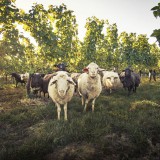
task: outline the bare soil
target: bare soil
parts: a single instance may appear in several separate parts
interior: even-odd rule
[[[10,109],[13,107],[18,103],[20,102],[20,100],[26,96],[25,88],[24,86],[20,86],[16,88],[14,87],[9,86],[5,88],[1,88],[0,91],[0,112],[4,112],[2,111]]]

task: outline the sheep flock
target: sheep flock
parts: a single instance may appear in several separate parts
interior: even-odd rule
[[[57,117],[60,121],[61,109],[63,105],[64,113],[64,120],[68,120],[67,113],[67,107],[68,103],[72,100],[73,96],[76,95],[80,96],[82,101],[82,106],[84,106],[83,112],[86,112],[89,102],[93,103],[92,104],[92,113],[95,109],[95,101],[104,90],[109,94],[116,90],[120,88],[125,88],[128,92],[128,96],[130,96],[131,92],[135,92],[140,83],[140,76],[136,73],[135,73],[129,68],[127,68],[120,73],[113,71],[109,71],[105,69],[100,68],[96,63],[92,62],[82,69],[82,73],[70,73],[63,68],[63,70],[56,71],[55,73],[45,75],[40,73],[28,74],[24,74],[20,76],[21,78],[20,82],[26,81],[26,85],[27,95],[30,99],[31,91],[37,97],[41,97],[41,92],[43,92],[45,98],[45,94],[48,93],[48,98],[50,97],[54,103],[57,109]],[[16,86],[17,88],[17,81]]]

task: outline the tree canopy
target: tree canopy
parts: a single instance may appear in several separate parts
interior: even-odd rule
[[[8,74],[12,72],[44,72],[46,73],[54,71],[54,64],[64,62],[68,64],[68,69],[71,71],[81,71],[84,66],[93,61],[100,65],[102,67],[108,69],[112,69],[115,67],[120,70],[129,65],[136,69],[143,69],[143,70],[151,68],[160,69],[160,48],[155,44],[150,44],[148,41],[147,35],[141,34],[123,32],[118,35],[118,27],[116,23],[110,24],[108,20],[99,19],[96,17],[88,17],[85,24],[86,32],[83,41],[80,41],[78,37],[78,25],[73,11],[68,9],[65,4],[58,6],[50,5],[46,10],[43,5],[35,3],[29,11],[28,13],[19,8],[15,5],[15,0],[2,0],[0,7],[1,12],[0,19],[0,31],[1,35],[0,48],[0,72],[3,73]],[[154,14],[157,18],[159,15],[159,5],[153,8]],[[31,38],[26,36],[26,33],[30,35]],[[35,43],[30,39],[34,39],[36,43]],[[23,31],[18,28],[23,28]]]

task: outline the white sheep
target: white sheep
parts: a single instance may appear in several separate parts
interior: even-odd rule
[[[100,94],[102,90],[101,78],[99,74],[98,73],[98,72],[103,70],[102,68],[101,70],[97,64],[92,62],[93,63],[91,63],[84,69],[85,73],[83,73],[79,76],[78,81],[78,91],[80,95],[82,98],[82,104],[83,106],[85,102],[84,112],[85,110],[86,112],[87,105],[90,100],[93,99],[92,104],[92,111],[94,111],[95,105],[95,101],[96,99]]]
[[[25,80],[23,81],[27,82],[29,78],[29,73],[26,72],[25,74],[20,74],[20,75],[21,80]]]
[[[122,84],[119,77],[118,73],[113,71],[104,71],[102,72],[103,74],[102,83],[104,88],[107,90],[109,90],[110,94],[114,88],[115,89],[122,88]]]
[[[49,95],[57,107],[58,119],[59,121],[60,119],[61,105],[64,105],[64,119],[67,120],[67,104],[72,98],[74,93],[75,85],[75,84],[71,77],[68,76],[66,71],[59,71],[54,74],[56,75],[52,77],[49,83],[48,87],[48,91]]]

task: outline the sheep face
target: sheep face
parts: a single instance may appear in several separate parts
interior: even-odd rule
[[[26,79],[25,78],[24,74],[20,74],[21,81],[22,80]]]
[[[54,66],[58,68],[59,71],[66,71],[66,67],[68,66],[63,63],[58,64],[54,65]]]
[[[83,71],[88,73],[91,78],[95,78],[97,75],[100,69],[99,69],[98,65],[92,62],[93,63],[90,63],[87,67],[83,69]]]
[[[103,74],[103,80],[102,78],[103,82],[102,80],[104,87],[106,87],[106,89],[115,89],[120,87],[120,80],[117,72],[109,71],[104,71],[102,72]]]
[[[128,68],[126,68],[125,71],[125,77],[130,77],[131,76],[131,72],[133,72]]]
[[[42,78],[40,74],[38,73],[34,73],[36,74],[31,74],[31,87],[37,89],[35,90],[39,90],[42,84]]]
[[[29,77],[29,73],[24,73],[26,74],[20,74],[21,81],[22,80],[27,81]]]
[[[58,95],[62,98],[64,98],[66,94],[70,87],[69,83],[70,84],[76,85],[75,84],[72,79],[65,74],[60,74],[55,77],[54,78],[53,83],[52,81],[51,85],[54,84],[55,84],[55,88],[57,89]]]

